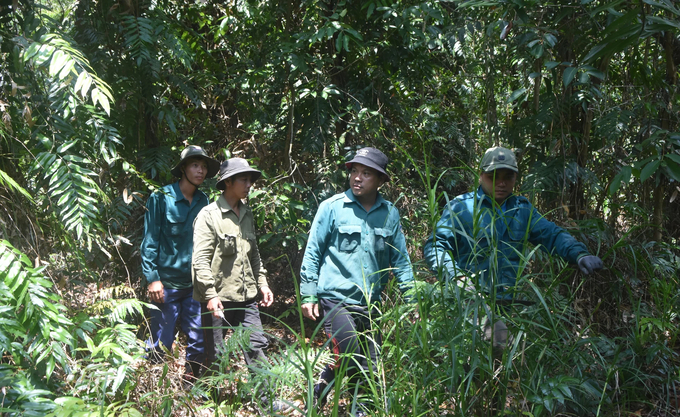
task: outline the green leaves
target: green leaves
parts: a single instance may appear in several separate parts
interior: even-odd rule
[[[39,40],[31,43],[23,54],[24,61],[37,67],[47,67],[47,74],[57,82],[69,85],[72,89],[72,93],[86,102],[89,98],[94,106],[100,105],[105,112],[110,115],[110,109],[113,98],[110,87],[93,73],[88,61],[81,52],[72,47],[69,43],[53,33],[41,36]],[[70,105],[71,112],[75,114],[76,101]]]
[[[101,228],[98,217],[98,203],[105,197],[96,182],[92,179],[97,177],[96,173],[87,167],[90,163],[87,159],[71,154],[64,153],[78,142],[74,140],[59,147],[55,152],[42,152],[38,154],[32,172],[39,173],[45,181],[43,184],[59,218],[66,230],[75,232],[78,239],[88,235],[91,230]]]
[[[42,269],[31,268],[28,258],[6,241],[0,240],[0,303],[3,307],[0,311],[0,349],[9,354],[14,362],[29,367],[39,374],[42,368],[48,381],[56,365],[69,370],[68,356],[64,348],[75,349],[75,340],[70,332],[71,321],[65,315],[65,309],[59,302],[58,296],[50,290],[53,284],[42,275]]]
[[[571,66],[564,69],[562,80],[563,78],[563,83],[564,87],[566,87],[570,85],[574,78],[576,74],[577,70],[577,68]]]

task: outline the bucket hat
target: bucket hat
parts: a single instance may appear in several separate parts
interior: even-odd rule
[[[345,163],[347,168],[351,169],[353,163],[358,163],[374,169],[386,176],[386,181],[390,180],[389,174],[386,173],[386,168],[388,161],[388,157],[383,153],[377,149],[372,147],[366,147],[358,150],[353,159]]]
[[[251,173],[253,182],[254,182],[261,177],[261,172],[250,167],[248,161],[242,158],[232,158],[225,161],[220,165],[218,181],[215,187],[219,190],[224,190],[226,186],[225,187],[224,181],[229,178],[242,173]]]
[[[177,177],[182,177],[181,167],[187,158],[197,157],[203,159],[204,159],[207,164],[208,170],[206,178],[210,178],[216,175],[219,169],[219,162],[209,157],[206,152],[201,146],[191,145],[185,148],[181,153],[179,162],[171,171],[172,174]]]
[[[515,172],[518,172],[517,160],[514,153],[509,149],[501,147],[492,147],[487,150],[482,159],[481,166],[482,172],[490,172],[499,169],[509,169]]]

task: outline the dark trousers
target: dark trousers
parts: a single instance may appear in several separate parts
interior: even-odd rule
[[[222,301],[224,318],[215,318],[207,308],[207,303],[201,303],[201,315],[204,338],[206,365],[209,369],[218,370],[214,367],[224,347],[224,339],[228,329],[241,325],[252,330],[249,340],[249,346],[244,348],[245,363],[250,367],[254,365],[258,366],[256,362],[260,361],[262,366],[268,363],[264,351],[269,346],[263,331],[258,305],[256,301],[240,302],[228,302]]]
[[[164,353],[160,345],[170,350],[174,341],[176,323],[179,318],[182,329],[187,336],[186,359],[188,364],[201,365],[204,360],[204,346],[203,333],[200,329],[201,325],[200,313],[201,309],[199,303],[192,298],[193,289],[173,289],[165,288],[164,293],[164,303],[151,303],[159,309],[150,311],[151,321],[151,338],[146,342],[148,355],[153,360],[162,360]]]
[[[365,306],[348,304],[326,299],[320,299],[321,312],[325,332],[331,341],[330,348],[332,353],[336,355],[335,362],[326,366],[321,375],[321,382],[327,384],[333,383],[338,369],[346,369],[345,375],[350,376],[350,382],[361,386],[363,381],[376,370],[380,350],[382,342],[380,331],[373,329],[372,322],[379,318],[379,310],[375,307],[369,317],[369,307]]]

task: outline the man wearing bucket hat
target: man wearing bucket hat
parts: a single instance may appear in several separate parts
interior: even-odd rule
[[[390,179],[386,171],[388,159],[379,149],[369,147],[358,150],[355,157],[346,163],[349,173],[350,190],[332,197],[321,203],[312,224],[300,272],[301,280],[300,290],[303,316],[312,320],[322,319],[326,333],[331,341],[329,347],[334,354],[346,354],[342,360],[324,369],[312,393],[313,407],[321,408],[325,404],[327,395],[337,375],[346,374],[359,393],[364,382],[377,367],[381,339],[378,329],[373,329],[372,322],[380,316],[377,304],[391,272],[395,274],[402,292],[412,287],[414,279],[397,208],[380,195],[379,188]],[[364,416],[369,410],[360,397],[352,406],[352,416]]]
[[[207,366],[214,371],[218,371],[220,350],[224,347],[225,328],[235,328],[239,326],[252,330],[249,335],[249,346],[244,353],[246,364],[252,371],[269,365],[264,350],[269,346],[262,328],[259,306],[270,307],[275,299],[268,285],[265,268],[262,264],[257,244],[255,225],[252,210],[243,200],[247,198],[253,183],[261,177],[261,172],[252,168],[244,158],[231,158],[221,164],[216,188],[222,191],[220,197],[201,211],[195,221],[193,261],[194,279],[194,298],[201,303]],[[260,392],[260,400],[275,412],[288,408],[286,404],[278,400],[270,401],[266,388]],[[258,305],[258,295],[261,299]]]
[[[149,298],[157,308],[151,311],[151,336],[147,343],[150,359],[157,361],[162,359],[164,349],[170,349],[174,341],[175,327],[178,318],[187,337],[185,382],[190,383],[199,375],[204,358],[203,337],[200,318],[200,304],[192,298],[191,260],[193,245],[193,223],[200,210],[208,204],[208,196],[198,189],[205,179],[215,175],[219,167],[219,163],[208,156],[203,148],[191,145],[182,151],[180,161],[170,172],[181,180],[164,187],[150,196],[146,205],[144,238],[141,247],[142,269],[147,282]]]
[[[524,254],[528,243],[537,245],[550,254],[555,253],[571,263],[576,264],[585,275],[603,268],[601,258],[590,254],[585,246],[564,230],[540,215],[527,198],[512,193],[519,172],[515,155],[511,150],[501,147],[493,147],[486,151],[481,161],[480,186],[476,191],[458,196],[445,207],[435,230],[426,243],[424,253],[428,265],[448,282],[453,282],[469,290],[479,289],[497,300],[499,304],[508,304],[514,297],[514,286],[520,271],[520,256]],[[503,347],[507,341],[508,329],[500,319],[494,325],[493,331],[487,326],[486,332],[496,347]]]

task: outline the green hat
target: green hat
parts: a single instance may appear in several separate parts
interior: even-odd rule
[[[180,168],[186,159],[196,157],[203,159],[207,162],[208,172],[205,178],[210,178],[216,175],[219,169],[220,164],[215,160],[209,157],[203,148],[199,146],[194,145],[190,145],[183,150],[180,157],[180,161],[178,163],[171,171],[172,174],[177,177],[182,177],[182,172]]]
[[[486,151],[482,159],[481,168],[483,172],[490,172],[499,169],[509,169],[515,172],[518,172],[517,161],[514,153],[509,149],[501,147],[492,147]]]

